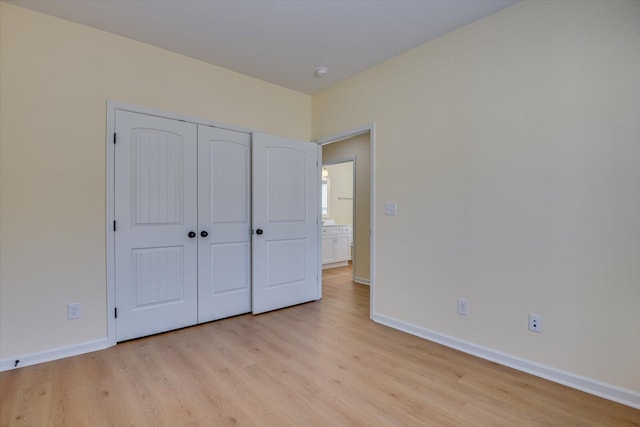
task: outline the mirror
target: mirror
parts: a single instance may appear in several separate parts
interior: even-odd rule
[[[323,178],[322,181],[322,189],[321,212],[323,217],[329,216],[329,208],[328,204],[329,196],[329,179],[327,178]]]

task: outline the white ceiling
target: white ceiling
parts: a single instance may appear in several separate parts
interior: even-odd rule
[[[307,94],[319,91],[398,54],[513,4],[520,0],[234,0],[7,0],[11,3],[117,34],[201,60]],[[328,77],[317,79],[314,72],[317,66],[329,67]]]

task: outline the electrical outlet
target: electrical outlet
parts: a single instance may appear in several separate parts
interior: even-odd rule
[[[459,298],[457,301],[457,312],[458,314],[463,316],[467,316],[468,312],[468,301],[464,299]]]
[[[77,319],[81,318],[80,317],[80,303],[75,303],[71,304],[68,304],[68,320]]]
[[[534,314],[530,313],[529,316],[529,325],[528,329],[533,332],[541,333],[542,331],[542,325],[541,316],[537,314]]]

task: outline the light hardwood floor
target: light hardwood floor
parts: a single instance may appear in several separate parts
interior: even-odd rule
[[[602,399],[461,353],[369,321],[369,287],[352,283],[349,268],[324,271],[324,300],[257,316],[245,315],[120,344],[107,350],[0,373],[0,426],[220,426],[227,425],[300,426],[640,426],[640,411]]]

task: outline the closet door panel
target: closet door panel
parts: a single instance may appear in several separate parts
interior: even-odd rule
[[[196,231],[197,221],[196,165],[197,135],[196,125],[179,121],[118,110],[116,115],[115,178],[115,216],[117,227],[115,234],[116,260],[116,275],[117,341],[126,340],[195,324],[197,320],[197,268],[196,261],[197,243],[195,238],[189,238],[188,233]]]
[[[252,312],[256,314],[318,299],[321,294],[318,266],[319,262],[319,196],[320,178],[318,166],[318,149],[316,144],[263,134],[254,132],[252,160],[253,164],[252,178],[253,226],[256,230],[252,240],[253,263]]]
[[[250,134],[199,125],[198,130],[198,219],[199,223],[198,248],[198,322],[205,322],[244,313],[251,311],[250,240]]]

